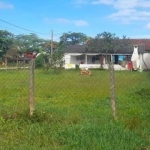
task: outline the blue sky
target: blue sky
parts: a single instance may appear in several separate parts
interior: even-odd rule
[[[33,31],[40,37],[48,39],[51,39],[51,30],[53,30],[54,40],[58,41],[60,36],[65,32],[82,32],[88,36],[95,37],[99,33],[101,33],[105,31],[113,33],[120,37],[124,35],[130,38],[150,38],[150,0],[27,0],[23,1],[19,0],[0,0],[0,29],[9,31],[16,35],[21,34],[27,34],[31,33],[31,32],[17,28],[9,24],[11,24]],[[9,23],[2,22],[4,21]]]

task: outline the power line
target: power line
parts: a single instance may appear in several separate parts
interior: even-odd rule
[[[14,32],[14,29],[4,26],[0,24],[0,26],[4,28],[6,30],[11,30],[9,31]],[[16,31],[19,35],[20,31],[16,30],[18,31],[15,30],[15,33]]]
[[[15,27],[26,31],[39,34],[48,35],[48,34],[37,32],[24,28],[13,24],[1,19],[0,20],[1,21]]]

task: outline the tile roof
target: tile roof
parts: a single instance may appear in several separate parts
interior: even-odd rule
[[[70,47],[69,45],[65,51],[65,53],[85,53],[86,49],[87,46],[85,45],[70,45]]]
[[[132,44],[135,45],[144,45],[146,51],[150,51],[150,39],[130,39]]]
[[[139,47],[139,52],[144,52],[146,51],[150,52],[150,39],[128,39],[131,41],[132,45],[138,45]],[[85,53],[88,49],[88,44],[84,45],[72,45],[68,46],[66,50],[65,49],[65,53]],[[122,50],[118,51],[121,53],[125,53],[129,53],[129,54],[133,52],[134,51],[130,49],[129,51],[128,49],[128,52],[127,51],[125,52],[125,49],[124,51]],[[91,52],[89,51],[88,51],[89,53]]]

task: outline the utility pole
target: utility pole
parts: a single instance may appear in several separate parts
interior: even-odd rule
[[[52,57],[53,49],[53,30],[51,30],[51,55]]]

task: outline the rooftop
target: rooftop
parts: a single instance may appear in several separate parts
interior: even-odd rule
[[[129,40],[133,46],[136,45],[138,45],[139,49],[138,47],[139,52],[143,53],[144,52],[150,52],[150,39],[129,39]],[[66,50],[65,49],[65,53],[83,53],[87,52],[89,53],[96,52],[101,52],[97,50],[92,51],[88,48],[88,44],[84,45],[72,45],[68,46]],[[129,49],[127,49],[127,48],[123,50],[123,49],[120,50],[115,52],[116,53],[127,54],[131,54],[133,51],[133,47],[129,47]],[[110,51],[107,53],[115,53],[113,52],[115,51]],[[103,52],[104,54],[104,51]]]

